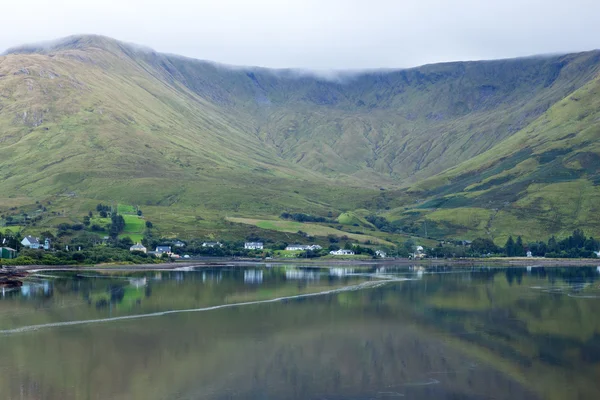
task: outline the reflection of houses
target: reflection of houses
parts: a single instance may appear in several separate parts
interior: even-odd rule
[[[208,247],[212,248],[217,247],[223,247],[223,245],[219,242],[204,242],[202,245],[202,247],[206,248]]]
[[[16,250],[13,249],[8,247],[0,247],[0,258],[5,259],[12,259],[17,257],[17,253]]]
[[[26,237],[22,239],[21,243],[24,247],[32,249],[38,249],[43,246],[40,243],[38,238],[35,238],[31,236],[26,236]]]
[[[354,251],[350,250],[342,249],[341,249],[334,251],[330,251],[330,254],[333,255],[342,255],[346,256],[349,255],[353,255],[355,254]]]
[[[375,253],[376,256],[380,258],[386,258],[387,256],[387,255],[384,251],[380,250],[376,250]]]
[[[319,245],[309,245],[293,244],[295,245],[291,245],[287,246],[285,250],[290,251],[306,251],[310,250],[313,251],[317,250],[321,250],[323,248]]]
[[[203,272],[202,275],[202,282],[204,283],[208,281],[214,281],[218,283],[221,282],[221,281],[223,277],[222,272],[219,271],[218,273],[210,272]]]
[[[244,282],[247,283],[255,284],[259,284],[263,282],[263,271],[261,270],[247,270],[245,271],[244,272]]]
[[[138,243],[139,244],[135,244],[130,247],[130,252],[140,252],[147,253],[147,249],[142,244]]]
[[[316,271],[312,271],[304,269],[286,269],[285,274],[286,280],[320,280],[320,273]]]
[[[412,266],[408,268],[415,273],[417,279],[422,279],[423,276],[425,271],[425,268],[421,266]]]
[[[376,269],[375,274],[378,275],[382,275],[387,273],[387,271],[385,267],[380,267]]]
[[[135,286],[133,287],[138,288],[146,286],[147,282],[147,278],[143,277],[145,278],[130,278],[129,281],[130,285]]]
[[[264,247],[262,242],[247,242],[244,244],[244,248],[250,250],[263,250]]]
[[[329,271],[329,275],[331,276],[335,276],[339,277],[346,276],[346,275],[354,273],[354,269],[348,268],[330,268]]]

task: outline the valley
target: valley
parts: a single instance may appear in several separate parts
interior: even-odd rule
[[[578,228],[595,237],[600,236],[600,147],[600,51],[506,60],[438,64],[409,69],[338,73],[325,77],[306,71],[227,66],[156,52],[100,36],[72,36],[45,46],[24,46],[8,50],[0,59],[0,229],[18,226],[24,234],[56,233],[60,223],[76,224],[100,202],[140,207],[161,237],[242,239],[253,235],[276,240],[300,241],[299,224],[282,230],[281,212],[298,212],[335,218],[334,228],[318,223],[314,234],[324,240],[327,234],[352,235],[355,230],[395,246],[410,240],[474,239],[483,236],[502,246],[510,234],[529,240],[546,240],[552,235],[565,237]],[[350,211],[363,218],[378,215],[395,227],[391,233],[343,217]],[[23,224],[7,224],[8,220],[38,213],[38,220],[23,218]],[[143,227],[128,233],[137,242],[144,234]],[[251,223],[247,220],[275,221],[275,225]]]

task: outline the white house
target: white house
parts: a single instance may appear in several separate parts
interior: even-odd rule
[[[246,242],[244,245],[245,250],[246,249],[253,250],[263,250],[264,247],[262,242]]]
[[[147,253],[147,249],[142,244],[138,243],[139,244],[135,244],[130,247],[130,252],[140,252]]]
[[[600,251],[596,251],[598,252],[594,252],[599,259],[600,257]]]
[[[420,246],[416,246],[415,251],[412,256],[413,259],[421,259],[425,257],[424,249],[423,247],[419,245]]]
[[[172,255],[171,246],[157,246],[155,250],[155,254],[157,257],[161,257],[163,255],[161,254],[166,254],[170,256]]]
[[[290,251],[294,251],[321,250],[323,246],[317,245],[309,245],[293,244],[295,245],[291,245],[287,246],[285,250]]]
[[[380,250],[376,250],[375,253],[376,256],[382,258],[386,258],[387,256],[387,255],[384,251]]]
[[[287,246],[285,250],[288,251],[296,251],[305,250],[309,247],[305,245],[295,244],[293,245],[291,245]]]
[[[531,251],[527,251],[526,256],[528,258],[532,258],[533,256],[533,255]]]
[[[44,244],[43,247],[45,250],[50,250],[51,248],[51,240],[49,238],[45,238]]]
[[[202,247],[206,248],[207,247],[212,247],[210,248],[219,247],[223,247],[223,245],[219,242],[204,242],[202,245]]]
[[[40,243],[38,238],[35,238],[31,236],[26,236],[21,242],[22,245],[27,248],[34,249],[38,249],[41,247],[43,247]]]
[[[180,248],[185,247],[186,244],[183,242],[178,240],[173,243],[174,246]]]
[[[334,251],[330,251],[330,254],[333,255],[353,255],[355,254],[354,251],[350,250],[342,249],[341,249]]]

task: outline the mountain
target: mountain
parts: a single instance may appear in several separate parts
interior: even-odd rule
[[[168,206],[175,220],[212,229],[206,216],[275,217],[285,210],[323,215],[355,210],[362,214],[379,213],[416,234],[440,237],[469,237],[488,234],[498,240],[519,229],[527,237],[546,237],[581,225],[598,233],[600,222],[594,217],[598,182],[598,103],[596,94],[600,64],[600,51],[509,60],[436,64],[411,69],[332,73],[325,77],[308,71],[226,66],[162,53],[99,36],[74,36],[51,43],[9,49],[0,59],[0,189],[6,204],[23,204],[53,198],[68,209],[84,210],[101,200],[141,205],[157,216]],[[556,194],[582,192],[579,201]]]

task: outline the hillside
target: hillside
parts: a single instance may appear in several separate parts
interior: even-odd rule
[[[227,66],[165,54],[98,36],[74,36],[43,46],[25,46],[8,50],[0,59],[0,200],[5,207],[52,199],[73,214],[87,210],[100,199],[144,206],[155,219],[169,210],[172,232],[244,229],[198,221],[219,220],[226,215],[275,217],[285,210],[323,215],[364,208],[411,227],[413,233],[437,237],[491,235],[500,240],[524,220],[523,234],[530,238],[563,232],[579,225],[600,233],[600,221],[594,218],[598,180],[598,99],[597,94],[600,52],[508,60],[438,64],[405,70],[339,73],[326,77],[303,71]],[[561,192],[582,194],[577,202],[556,194]],[[172,221],[187,221],[185,229]],[[429,232],[420,230],[429,221]]]

